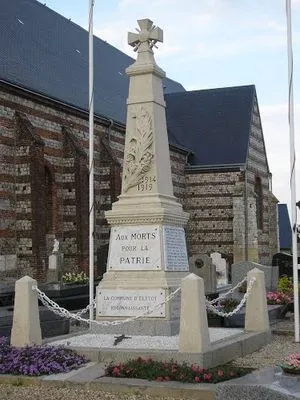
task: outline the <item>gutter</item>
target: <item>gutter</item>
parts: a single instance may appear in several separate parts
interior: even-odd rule
[[[245,181],[244,182],[244,204],[245,224],[245,245],[244,243],[245,249],[245,261],[248,261],[249,256],[248,247],[248,241],[249,237],[248,232],[249,223],[248,206],[248,172],[246,167],[244,170]]]
[[[227,170],[234,171],[240,171],[238,170],[244,169],[244,164],[208,164],[206,165],[192,165],[188,166],[185,168],[187,172],[191,172],[204,171],[208,170],[213,171]]]

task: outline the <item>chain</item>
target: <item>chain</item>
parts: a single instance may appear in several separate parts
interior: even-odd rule
[[[210,301],[208,302],[212,305],[218,303],[220,299],[221,300],[227,297],[241,287],[247,280],[246,276],[245,278],[234,287],[232,288],[227,292],[221,295],[217,298]]]
[[[94,299],[92,303],[93,304],[88,304],[85,308],[77,312],[75,315],[80,316],[88,312],[90,312],[88,311],[92,308],[96,308],[96,299]]]
[[[87,305],[84,309],[76,313],[72,313],[60,306],[52,300],[36,286],[33,286],[33,290],[37,291],[38,297],[44,306],[46,307],[54,313],[64,318],[70,319],[74,319],[80,322],[89,323],[102,326],[115,326],[131,322],[148,315],[152,313],[170,301],[181,289],[180,287],[166,297],[165,301],[161,302],[151,309],[144,312],[136,316],[121,320],[107,321],[99,321],[82,318],[82,315],[88,312],[92,308],[96,308],[96,299],[93,300],[92,304]],[[208,310],[222,317],[229,317],[237,313],[244,305],[254,285],[256,278],[252,278],[248,285],[247,290],[238,306],[232,311],[228,313],[225,313],[219,310],[217,306],[213,305],[226,297],[240,287],[248,280],[245,278],[226,293],[211,301],[206,300],[206,306]]]
[[[228,313],[223,312],[221,311],[209,301],[206,301],[206,306],[208,310],[217,315],[225,318],[230,317],[235,314],[239,312],[240,310],[244,305],[247,300],[252,289],[256,281],[256,277],[253,277],[249,283],[247,290],[240,302],[234,310]],[[221,300],[224,297],[220,296]]]
[[[60,306],[52,300],[43,292],[36,286],[33,286],[33,290],[37,291],[38,297],[44,306],[45,306],[54,313],[64,318],[70,319],[74,319],[81,322],[87,323],[91,323],[96,325],[105,326],[115,326],[131,322],[145,316],[150,314],[161,307],[165,304],[169,302],[172,298],[176,296],[181,289],[179,286],[176,290],[166,297],[165,301],[161,302],[151,309],[139,315],[125,319],[121,320],[109,321],[99,321],[82,318],[81,315],[87,309],[91,307],[88,306],[83,310],[76,314],[70,312],[64,308]]]

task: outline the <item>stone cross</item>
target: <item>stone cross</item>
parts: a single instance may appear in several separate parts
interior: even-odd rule
[[[138,52],[150,50],[154,47],[157,42],[163,42],[163,30],[158,27],[156,27],[150,19],[143,19],[137,21],[140,29],[136,29],[138,33],[128,32],[128,44],[134,47],[134,51],[138,51]]]

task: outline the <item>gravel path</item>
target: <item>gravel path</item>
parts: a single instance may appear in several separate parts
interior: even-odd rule
[[[270,327],[274,333],[272,342],[261,349],[244,357],[236,359],[232,364],[243,367],[262,368],[268,366],[275,366],[281,363],[285,357],[291,353],[300,352],[300,343],[295,343],[294,338],[294,322],[293,320],[294,316],[292,313],[288,313],[284,319],[277,322]]]
[[[158,398],[143,394],[138,394],[134,389],[132,394],[126,393],[110,393],[92,389],[77,387],[79,386],[61,388],[57,387],[42,386],[14,386],[4,384],[6,385],[0,385],[0,398],[7,400],[153,400]],[[159,397],[160,400],[173,400],[169,397]]]

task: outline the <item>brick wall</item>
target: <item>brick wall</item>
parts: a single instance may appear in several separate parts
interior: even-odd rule
[[[271,192],[269,186],[270,176],[269,174],[262,128],[261,123],[258,106],[257,99],[255,99],[253,110],[250,134],[249,148],[247,166],[247,171],[248,193],[249,197],[256,197],[255,192],[255,183],[256,179],[259,179],[261,183],[262,195],[262,226],[257,228],[258,258],[260,262],[267,265],[271,265],[272,257],[277,251],[277,227],[278,223],[277,216],[277,201]],[[248,238],[251,242],[251,237]]]
[[[17,255],[17,266],[0,272],[3,275],[21,276],[27,273],[40,279],[45,279],[45,273],[55,237],[60,241],[60,248],[64,254],[64,270],[86,269],[88,261],[88,222],[89,218],[88,203],[88,118],[86,114],[55,106],[52,102],[43,103],[34,98],[24,97],[19,93],[2,90],[0,94],[0,218],[0,255]],[[268,171],[257,104],[255,103],[251,131],[247,173],[239,170],[186,170],[186,153],[170,146],[170,154],[174,193],[191,217],[186,230],[189,255],[217,251],[223,254],[228,260],[232,260],[234,254],[244,257],[246,239],[250,249],[257,249],[257,259],[268,264],[271,257],[277,250],[277,237],[276,200],[268,189]],[[121,178],[124,147],[124,127],[97,118],[95,125],[95,173],[94,177],[95,193],[95,244],[98,273],[102,274],[105,269],[109,237],[109,228],[104,217],[104,212],[109,209],[121,191]],[[255,177],[261,178],[263,203],[263,229],[256,230],[256,202],[254,194]],[[245,178],[247,182],[247,202],[248,231],[245,235]]]
[[[243,176],[240,171],[212,171],[198,170],[194,172],[187,170],[186,179],[186,193],[184,201],[184,207],[186,211],[190,213],[190,219],[187,228],[187,240],[189,256],[205,253],[210,253],[216,251],[222,253],[226,258],[231,259],[233,252],[233,194]]]
[[[88,117],[69,110],[63,111],[50,103],[46,105],[36,100],[3,90],[0,94],[0,127],[1,131],[0,148],[0,160],[2,169],[0,193],[0,255],[17,254],[17,264],[15,269],[0,271],[0,275],[21,276],[25,273],[40,280],[45,280],[49,254],[52,250],[54,237],[60,241],[60,249],[64,254],[64,271],[86,269],[88,264],[89,209],[88,204]],[[103,213],[109,209],[121,191],[121,179],[124,145],[124,127],[117,127],[110,122],[95,122],[95,141],[94,145],[95,155],[94,167],[95,205],[95,246],[97,271],[101,275],[105,269],[110,231]],[[175,195],[182,199],[184,195],[185,181],[185,153],[172,148],[170,153]]]
[[[0,255],[17,254],[17,263],[13,269],[10,265],[9,270],[4,270],[2,265],[0,275],[22,276],[26,273],[41,280],[45,279],[48,257],[52,250],[55,236],[59,241],[61,250],[64,254],[64,270],[84,269],[88,261],[88,223],[89,219],[88,202],[88,119],[86,115],[55,108],[52,104],[44,104],[2,89],[0,93],[0,165],[1,169],[0,204]],[[95,204],[96,216],[95,245],[96,249],[108,241],[108,228],[103,220],[104,210],[109,208],[120,191],[120,175],[124,144],[124,129],[109,126],[109,123],[95,122]],[[104,167],[104,158],[108,164]]]

